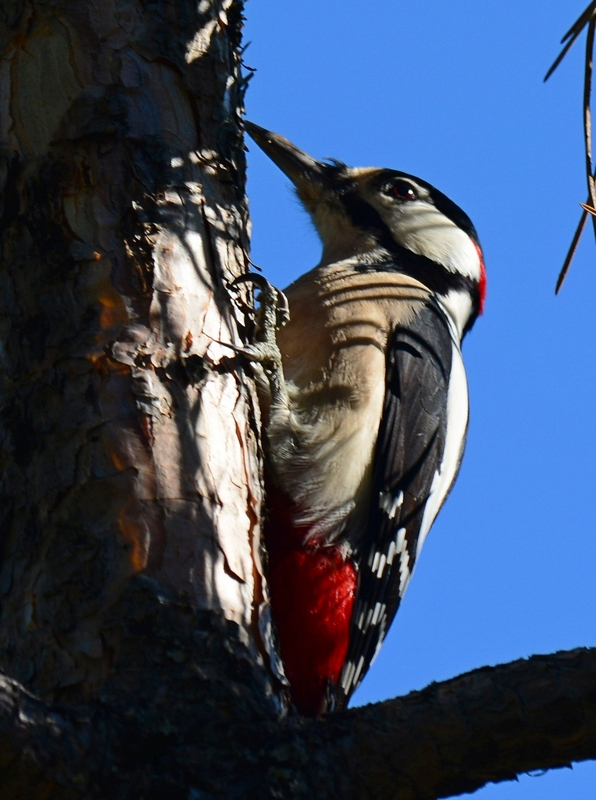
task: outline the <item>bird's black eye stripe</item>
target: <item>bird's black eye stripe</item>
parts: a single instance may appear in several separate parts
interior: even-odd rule
[[[418,199],[418,194],[410,182],[400,179],[388,181],[381,187],[381,191],[385,194],[400,201],[412,201]]]

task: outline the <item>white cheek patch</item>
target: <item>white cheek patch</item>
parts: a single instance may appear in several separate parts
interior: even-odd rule
[[[461,274],[479,282],[481,275],[481,265],[477,249],[468,235],[443,214],[433,205],[422,200],[379,207],[378,211],[399,244],[416,254],[427,257],[452,272]]]

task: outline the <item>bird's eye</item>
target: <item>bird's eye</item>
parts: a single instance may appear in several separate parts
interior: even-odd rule
[[[411,184],[403,180],[398,180],[387,184],[383,187],[383,191],[390,196],[402,201],[412,201],[418,199],[418,196]]]

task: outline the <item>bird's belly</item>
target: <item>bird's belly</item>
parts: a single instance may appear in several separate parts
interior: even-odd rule
[[[268,436],[275,458],[273,466],[275,482],[294,503],[294,523],[310,528],[312,535],[328,536],[342,527],[349,515],[353,524],[362,522],[370,487],[373,455],[381,415],[385,385],[384,378],[385,368],[384,357],[377,348],[369,345],[356,345],[342,349],[336,356],[332,378],[321,386],[297,388],[290,383],[291,413],[289,418],[272,415],[268,428]]]
[[[279,633],[281,655],[292,690],[292,699],[301,713],[316,716],[324,711],[337,684],[347,654],[358,572],[351,555],[352,545],[364,532],[370,497],[373,452],[382,410],[384,390],[384,359],[378,348],[368,345],[356,345],[341,350],[336,359],[333,379],[311,391],[290,386],[291,416],[271,416],[268,428],[271,452],[276,456],[270,460],[267,487],[268,520],[264,531],[269,558],[268,580],[273,610]]]
[[[365,532],[371,503],[373,459],[382,413],[386,386],[386,342],[397,321],[406,322],[415,303],[426,297],[425,290],[415,285],[406,300],[391,296],[391,291],[403,288],[404,277],[386,276],[378,287],[366,283],[366,297],[359,290],[362,276],[356,275],[349,292],[342,290],[342,270],[330,270],[329,286],[324,283],[318,309],[311,296],[301,297],[300,281],[289,293],[291,322],[277,333],[289,392],[289,409],[271,407],[267,427],[269,446],[265,537],[269,558],[268,578],[273,612],[279,633],[281,653],[295,704],[303,714],[317,715],[323,711],[338,680],[347,655],[358,575],[353,553]]]

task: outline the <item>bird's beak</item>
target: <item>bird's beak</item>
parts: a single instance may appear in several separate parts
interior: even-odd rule
[[[301,200],[309,208],[320,202],[329,182],[325,172],[324,165],[301,150],[284,137],[245,120],[244,124],[247,132],[256,143],[285,174],[295,186]]]

